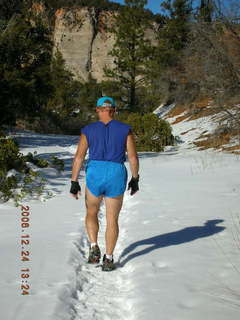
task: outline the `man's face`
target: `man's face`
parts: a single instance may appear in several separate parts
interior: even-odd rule
[[[97,107],[96,110],[98,112],[101,114],[105,114],[107,113],[111,115],[113,115],[115,111],[115,108],[111,107]]]

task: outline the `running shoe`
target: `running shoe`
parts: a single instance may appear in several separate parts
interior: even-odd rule
[[[96,245],[91,248],[89,248],[89,252],[88,263],[93,263],[91,264],[99,263],[101,256],[101,254],[100,249],[98,245]]]
[[[106,258],[106,255],[104,254],[103,258],[102,271],[111,271],[115,269],[116,267],[114,263],[114,261],[115,260]]]

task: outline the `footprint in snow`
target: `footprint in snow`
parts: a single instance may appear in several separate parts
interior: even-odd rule
[[[164,269],[169,268],[169,267],[168,263],[163,261],[158,261],[160,262],[152,262],[152,267],[156,269]]]

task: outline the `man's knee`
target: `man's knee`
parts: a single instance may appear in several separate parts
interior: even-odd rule
[[[106,224],[107,228],[111,227],[110,228],[118,229],[119,226],[118,221],[118,217],[113,217],[115,218],[107,218],[106,220]]]
[[[93,201],[86,198],[85,202],[86,208],[87,209],[98,210],[100,206],[100,201]]]

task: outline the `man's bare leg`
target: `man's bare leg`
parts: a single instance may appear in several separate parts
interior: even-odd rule
[[[122,207],[123,199],[124,194],[114,198],[105,197],[106,215],[106,221],[107,223],[105,235],[106,249],[106,254],[108,255],[112,255],[117,241],[119,232],[118,221],[119,214]]]
[[[92,243],[97,243],[98,233],[99,229],[98,214],[101,201],[103,197],[104,196],[97,197],[92,194],[86,186],[85,191],[85,202],[87,214],[86,213],[85,223],[88,235],[89,241]]]

